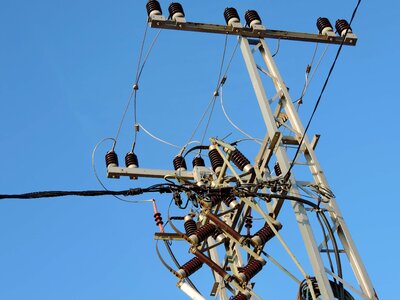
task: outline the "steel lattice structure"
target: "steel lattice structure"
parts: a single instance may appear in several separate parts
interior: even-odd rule
[[[164,233],[157,210],[155,217],[161,232],[154,234],[157,240],[177,240],[185,242],[193,258],[175,270],[170,270],[178,279],[178,286],[194,299],[205,299],[190,284],[189,277],[201,267],[208,266],[214,274],[211,294],[221,300],[236,299],[261,299],[253,285],[257,273],[262,272],[267,260],[275,264],[286,274],[302,286],[298,299],[378,299],[366,270],[315,153],[318,136],[309,141],[294,104],[264,38],[274,38],[346,45],[356,45],[357,37],[347,29],[343,36],[336,36],[332,30],[321,30],[321,34],[313,34],[268,30],[257,20],[257,15],[251,14],[246,19],[248,27],[243,27],[232,10],[224,13],[228,26],[187,22],[177,2],[170,10],[171,18],[167,20],[162,14],[155,1],[150,1],[147,6],[149,17],[149,27],[234,35],[239,39],[240,47],[265,125],[265,137],[256,157],[251,162],[233,145],[216,138],[210,138],[208,149],[212,167],[208,168],[201,157],[195,158],[193,170],[189,171],[181,154],[174,158],[174,170],[161,170],[138,168],[133,159],[131,167],[122,168],[108,162],[108,177],[117,178],[121,176],[163,178],[175,180],[173,195],[176,204],[180,206],[182,193],[200,209],[198,213],[190,212],[186,215],[174,218],[184,226],[170,223],[175,232]],[[279,219],[285,201],[289,201],[285,208],[293,211],[313,272],[307,273],[279,232],[286,225]],[[301,280],[297,279],[266,251],[265,246],[271,238],[277,239],[302,274]],[[322,256],[333,252],[338,263],[349,265],[360,288],[352,286],[342,275],[341,266],[333,270],[326,266],[326,260]],[[260,55],[275,89],[276,97],[269,99],[255,59],[256,54]],[[310,214],[317,214],[323,221],[328,230],[322,240],[317,239],[310,221]],[[263,225],[251,234],[252,218],[263,218]],[[293,160],[288,156],[287,145],[298,147],[298,154]],[[305,200],[298,197],[300,192],[308,194],[313,200]],[[301,180],[304,176],[311,179]]]

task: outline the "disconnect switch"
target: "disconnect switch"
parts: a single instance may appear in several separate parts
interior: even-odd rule
[[[198,186],[208,186],[213,180],[213,174],[214,174],[211,170],[206,167],[202,166],[195,166],[193,169],[193,176]]]

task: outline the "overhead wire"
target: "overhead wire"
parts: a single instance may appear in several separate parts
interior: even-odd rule
[[[234,56],[236,52],[239,45],[239,41],[237,41],[237,42],[232,53],[229,61],[226,66],[224,74],[221,80],[221,76],[217,76],[219,77],[219,81],[217,87],[214,91],[214,93],[219,90],[220,86],[224,84],[226,80],[226,76],[228,71],[230,67]],[[215,101],[216,96],[214,94],[207,106],[201,117],[194,130],[190,138],[189,137],[189,141],[193,139],[204,119],[209,109],[209,108]]]
[[[275,51],[273,55],[272,53],[272,57],[274,57],[279,53],[280,47],[280,43],[281,39],[279,37],[277,45],[277,49]]]
[[[215,105],[217,96],[218,96],[218,92],[221,82],[221,77],[223,69],[226,53],[228,37],[228,35],[225,36],[225,37],[222,57],[220,65],[218,77],[215,90],[214,91],[213,96],[212,105],[208,119],[205,127],[201,141],[201,144],[203,144],[211,120]]]
[[[326,88],[335,66],[344,44],[344,42],[348,33],[348,28],[346,30],[341,43],[336,53],[335,57],[327,75],[320,93],[312,112],[310,116],[298,146],[296,152],[290,165],[285,175],[286,180],[288,180],[290,176],[290,173],[294,165],[303,143],[309,128],[316,112],[318,108],[323,95]],[[357,4],[354,9],[349,24],[349,28],[352,23],[357,12],[359,6],[362,0],[358,0]]]
[[[144,47],[146,41],[148,26],[146,18],[146,24],[141,45],[139,54],[138,59],[135,78],[135,82],[134,83],[124,111],[119,124],[115,138],[115,141],[112,147],[112,151],[115,148],[122,126],[131,103],[133,98],[134,106],[134,124],[137,125],[137,92],[139,88],[139,81],[150,54],[161,32],[161,28],[157,33],[150,46],[142,62],[142,59]],[[132,146],[132,150],[134,149],[136,142],[138,129],[135,126],[134,139]]]
[[[142,42],[139,54],[138,60],[138,64],[135,78],[135,82],[133,86],[124,111],[122,116],[115,136],[115,140],[113,145],[112,148],[113,151],[115,147],[120,133],[121,128],[127,112],[129,108],[132,98],[135,94],[135,99],[136,97],[136,93],[137,89],[136,88],[138,79],[139,69],[140,64],[146,37],[147,33],[147,22],[146,20],[146,25]]]
[[[304,96],[305,96],[309,86],[315,75],[319,67],[329,48],[329,44],[324,48],[323,52],[318,61],[315,67],[313,67],[313,62],[315,57],[316,51],[318,48],[318,44],[317,42],[314,52],[311,62],[307,66],[305,77],[305,81],[303,87],[300,97],[295,101],[293,102],[297,102],[297,109],[302,103]],[[311,75],[311,77],[309,73],[312,69]]]
[[[104,196],[111,195],[132,196],[141,194],[147,190],[139,188],[135,188],[137,189],[132,189],[119,191],[101,190],[94,190],[72,191],[48,191],[32,192],[20,194],[0,194],[0,199],[30,199],[49,198],[69,196],[81,196],[85,197]],[[138,200],[134,202],[137,203],[152,202],[152,200]]]
[[[251,140],[261,145],[262,143],[260,140],[253,137],[244,131],[234,123],[227,113],[224,106],[223,97],[223,88],[221,85],[220,92],[220,101],[222,110],[225,116],[228,121],[234,128],[247,137]]]
[[[139,127],[147,134],[154,139],[160,142],[175,148],[180,149],[182,148],[179,146],[164,140],[158,137],[151,133],[145,128],[144,128],[142,124],[138,124]]]

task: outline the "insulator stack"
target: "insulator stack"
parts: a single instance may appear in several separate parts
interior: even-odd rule
[[[247,296],[241,293],[240,293],[235,296],[229,299],[234,300],[247,300],[248,298]]]
[[[170,17],[172,20],[176,21],[176,18],[184,18],[185,16],[183,8],[181,4],[179,3],[171,3],[168,8]]]
[[[208,223],[199,228],[188,238],[191,243],[192,241],[192,244],[197,245],[204,241],[209,237],[213,235],[216,230],[216,226],[212,224]]]
[[[162,216],[161,218],[161,213],[158,212],[154,214],[154,218],[156,223],[156,227],[157,226],[163,225]]]
[[[255,233],[251,240],[257,246],[263,245],[275,236],[275,234],[269,225],[266,223],[259,231]],[[282,227],[282,226],[279,222],[278,224],[274,225],[275,228],[278,232]]]
[[[212,168],[216,174],[219,174],[224,163],[223,159],[216,148],[218,146],[212,145],[210,145],[208,154],[211,164]]]
[[[109,166],[116,167],[118,166],[118,157],[114,150],[109,150],[105,156],[106,166],[109,167]]]
[[[224,17],[227,25],[231,25],[234,23],[239,23],[240,21],[240,19],[238,13],[236,9],[232,7],[227,7],[224,11]]]
[[[232,161],[241,171],[248,172],[252,169],[253,169],[252,165],[251,165],[249,160],[237,149],[235,149],[231,154],[231,159]]]
[[[125,157],[125,164],[127,168],[138,168],[139,166],[139,164],[137,156],[134,152],[130,151],[132,152],[128,152]]]
[[[223,202],[229,207],[233,208],[237,207],[239,203],[236,200],[235,196],[231,195],[223,198]]]
[[[320,34],[326,35],[328,31],[329,32],[332,32],[333,30],[333,28],[330,22],[327,18],[323,17],[321,17],[317,19],[317,23],[316,24]]]
[[[183,171],[187,170],[187,168],[185,160],[181,155],[177,155],[173,160],[174,169],[177,171]]]
[[[252,278],[259,272],[260,272],[263,266],[263,264],[261,261],[254,259],[252,259],[248,264],[248,265],[242,268],[239,274],[239,276],[242,280],[243,281],[247,282]]]
[[[253,217],[251,215],[247,215],[245,219],[245,227],[247,230],[247,235],[250,235],[250,229],[251,229],[253,225],[252,226],[253,222]]]
[[[181,276],[183,278],[188,277],[195,273],[197,271],[202,267],[203,263],[198,257],[195,257],[193,258],[183,265],[181,267],[177,272],[177,274]]]
[[[203,158],[199,156],[198,156],[194,158],[192,162],[192,166],[195,167],[205,166],[205,163]]]
[[[253,10],[248,10],[247,12],[246,10],[245,17],[246,23],[248,26],[252,28],[255,25],[260,25],[262,24],[261,19],[257,11]]]
[[[196,223],[190,215],[186,215],[184,219],[184,225],[185,231],[187,236],[192,236],[190,235],[194,234],[197,229],[197,227]]]
[[[343,37],[346,33],[352,33],[352,30],[349,24],[346,20],[342,19],[336,20],[335,27],[339,35]]]
[[[278,162],[276,162],[276,165],[275,163],[274,168],[276,176],[280,176],[282,173],[281,167],[280,166]]]
[[[146,9],[149,17],[151,17],[155,15],[162,15],[162,11],[161,6],[159,2],[155,0],[150,0],[152,1],[148,1],[148,2],[146,5]]]

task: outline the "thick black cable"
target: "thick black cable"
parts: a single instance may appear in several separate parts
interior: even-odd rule
[[[74,191],[46,191],[34,192],[19,194],[0,194],[0,199],[31,199],[46,198],[50,198],[68,196],[82,196],[86,197],[101,196],[112,195],[131,196],[138,195],[144,193],[147,189],[135,188],[137,189],[132,189],[120,191],[98,190]]]
[[[0,194],[0,199],[27,199],[50,198],[68,196],[82,196],[86,197],[101,196],[105,196],[110,195],[114,196],[118,195],[123,196],[132,196],[139,195],[145,193],[151,193],[155,192],[160,193],[171,193],[175,190],[176,191],[185,191],[189,190],[186,187],[173,184],[158,184],[143,188],[136,188],[125,190],[118,191],[102,190],[92,190],[70,191],[45,191],[33,192],[18,194]]]
[[[301,139],[291,164],[285,176],[286,180],[288,180],[290,176],[290,172],[293,167],[302,146],[302,144],[315,114],[320,103],[322,97],[329,81],[331,75],[335,66],[342,49],[348,32],[348,28],[343,37],[343,39],[339,47],[333,62],[326,78],[323,86],[319,96],[317,100],[311,115],[308,122]],[[358,0],[358,2],[354,10],[353,11],[351,19],[349,23],[349,27],[350,27],[353,21],[359,6],[362,0]]]

